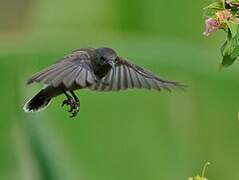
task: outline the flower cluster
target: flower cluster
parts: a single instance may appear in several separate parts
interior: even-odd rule
[[[227,27],[226,22],[227,21],[231,21],[229,20],[233,17],[231,12],[229,12],[231,11],[226,9],[226,10],[219,11],[215,13],[215,17],[211,17],[205,20],[205,24],[206,26],[205,30],[203,34],[207,36],[208,36],[212,33],[217,31],[218,29],[222,29],[226,30]]]
[[[226,67],[231,65],[239,56],[239,0],[219,0],[215,2],[204,8],[205,22],[205,30],[203,34],[206,36],[208,36],[212,33],[216,32],[220,29],[224,30],[227,34],[227,38],[225,43],[222,45],[221,52],[223,59],[221,64],[220,67]]]
[[[239,22],[239,1],[237,0],[226,0],[224,1],[220,1],[212,4],[205,8],[206,14],[206,18],[205,23],[206,27],[204,33],[204,35],[208,36],[209,35],[214,32],[215,32],[219,29],[227,30],[229,28],[227,24],[227,22],[231,22],[237,24],[238,26]]]

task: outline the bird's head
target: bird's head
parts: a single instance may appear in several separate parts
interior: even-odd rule
[[[115,67],[116,61],[118,57],[116,52],[112,49],[110,48],[105,47],[101,48],[98,48],[96,51],[96,58],[97,64],[102,65],[110,65],[112,68],[114,74],[115,72]]]

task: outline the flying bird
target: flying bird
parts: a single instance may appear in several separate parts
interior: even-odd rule
[[[74,92],[75,90],[82,89],[88,89],[96,91],[106,91],[104,92],[124,90],[135,88],[153,89],[158,90],[165,89],[171,91],[171,89],[184,86],[178,82],[165,80],[147,70],[136,65],[121,57],[111,48],[104,47],[102,48],[84,48],[75,50],[71,53],[58,61],[54,64],[33,75],[32,77],[27,80],[27,84],[38,82],[45,84],[45,87],[24,105],[25,112],[36,112],[45,108],[53,98],[64,93],[67,98],[62,102],[62,106],[67,105],[70,109],[68,110],[71,118],[77,115],[80,109],[80,101]]]

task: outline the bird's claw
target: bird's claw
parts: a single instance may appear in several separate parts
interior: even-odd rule
[[[70,117],[75,117],[78,113],[80,109],[80,106],[79,101],[75,101],[72,97],[72,99],[67,99],[62,102],[62,107],[65,105],[70,106],[70,109],[67,111],[71,114]]]

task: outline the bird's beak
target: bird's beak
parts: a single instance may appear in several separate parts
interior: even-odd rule
[[[109,60],[111,61],[108,61],[109,65],[112,67],[113,75],[115,75],[116,69],[115,62],[113,60]]]

